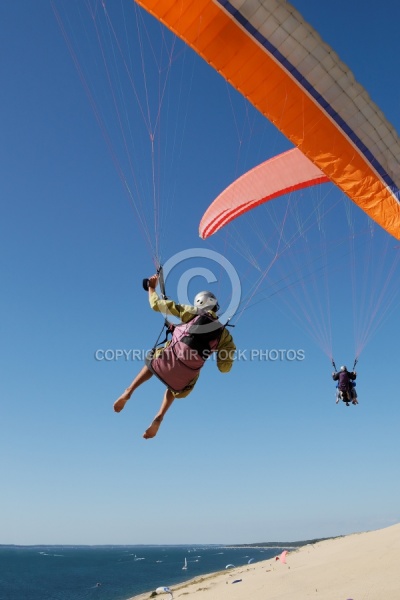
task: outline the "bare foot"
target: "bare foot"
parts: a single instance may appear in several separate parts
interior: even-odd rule
[[[114,411],[118,413],[123,409],[126,403],[129,399],[131,395],[127,390],[115,401],[114,406]]]
[[[162,421],[162,417],[158,417],[153,420],[153,421],[149,428],[147,429],[143,435],[143,438],[148,439],[155,437]]]

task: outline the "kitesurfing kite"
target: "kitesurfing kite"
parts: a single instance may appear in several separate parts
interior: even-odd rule
[[[355,81],[353,74],[289,2],[277,0],[137,0],[137,2],[186,42],[262,113],[331,181],[374,220],[393,236],[400,240],[400,142],[396,132],[362,86]],[[267,188],[262,194],[263,199],[270,194]]]

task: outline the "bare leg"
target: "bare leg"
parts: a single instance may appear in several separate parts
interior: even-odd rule
[[[114,406],[114,411],[119,412],[122,410],[134,391],[141,385],[152,377],[152,373],[147,366],[144,366],[140,372],[121,396],[115,401]]]
[[[149,439],[155,437],[157,433],[161,423],[165,415],[175,399],[171,391],[172,390],[167,389],[164,395],[162,403],[160,409],[149,428],[145,432],[142,436],[146,439]]]

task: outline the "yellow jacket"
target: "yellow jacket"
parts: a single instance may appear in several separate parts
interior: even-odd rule
[[[178,304],[171,300],[165,300],[160,298],[156,292],[149,294],[149,300],[151,308],[156,311],[162,313],[165,317],[172,316],[179,318],[184,323],[188,322],[198,314],[198,310],[194,307],[190,305]],[[231,335],[225,327],[221,335],[217,348],[217,366],[220,372],[225,373],[230,372],[233,362],[236,348]],[[212,316],[216,319],[216,313],[209,311]]]

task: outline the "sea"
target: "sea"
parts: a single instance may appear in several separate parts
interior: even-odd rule
[[[201,575],[225,570],[228,565],[241,566],[269,559],[279,554],[283,548],[207,546],[197,546],[0,546],[0,600],[126,600],[136,595],[149,592],[149,596],[158,587],[169,587],[173,590],[174,585]],[[187,569],[183,569],[186,557]],[[163,594],[159,600],[169,597]]]

